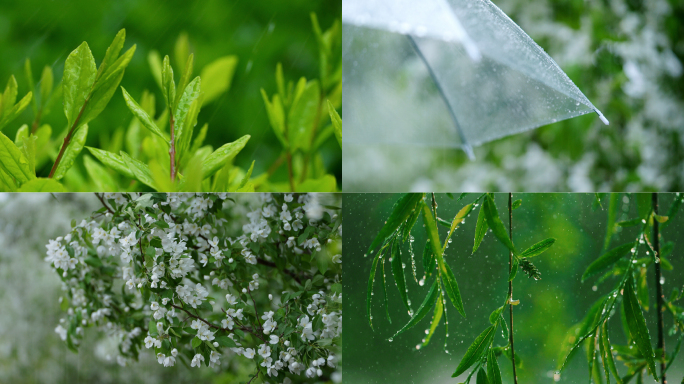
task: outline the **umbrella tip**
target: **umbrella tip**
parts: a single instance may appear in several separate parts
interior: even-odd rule
[[[601,120],[605,125],[609,125],[609,121],[606,118],[599,110],[595,109],[595,111],[598,115]]]
[[[470,161],[474,161],[476,160],[472,146],[470,144],[466,143],[467,144],[462,145],[462,148],[468,157]]]

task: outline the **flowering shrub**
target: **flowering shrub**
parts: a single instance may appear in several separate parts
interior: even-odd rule
[[[54,331],[76,352],[87,328],[96,327],[119,341],[118,364],[126,365],[137,359],[141,350],[152,349],[160,365],[173,366],[179,361],[190,368],[205,366],[225,369],[236,355],[253,361],[256,369],[252,379],[295,381],[308,378],[341,380],[336,356],[341,340],[341,219],[338,197],[311,194],[268,194],[260,196],[215,194],[119,194],[97,195],[104,206],[78,225],[73,220],[71,232],[48,242],[46,259],[62,278],[64,294],[59,301],[66,314]]]

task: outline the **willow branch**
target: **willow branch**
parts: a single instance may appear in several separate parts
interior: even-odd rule
[[[664,305],[664,299],[662,289],[661,262],[655,262],[655,273],[657,302],[656,311],[657,315],[658,337],[658,347],[661,351],[661,383],[666,384],[666,358],[663,329],[664,327],[663,317]],[[655,253],[654,257],[658,260],[660,257],[659,234],[659,222],[654,217],[653,222],[653,249]],[[652,207],[654,214],[658,214],[658,197],[657,193],[652,193]]]

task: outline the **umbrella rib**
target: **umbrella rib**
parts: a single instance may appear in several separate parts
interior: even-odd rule
[[[418,46],[413,36],[409,34],[407,36],[413,48],[417,54],[425,64],[431,77],[433,80],[440,94],[447,106],[460,138],[463,143],[462,147],[470,160],[475,160],[474,152],[464,133],[461,128],[455,113],[437,77],[429,63]]]

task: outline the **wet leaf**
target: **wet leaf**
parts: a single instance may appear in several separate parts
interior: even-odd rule
[[[174,75],[173,70],[170,64],[169,56],[167,54],[163,60],[162,64],[161,79],[162,91],[166,104],[167,108],[172,109],[175,101],[176,91],[176,87],[174,79]]]
[[[188,84],[183,93],[174,114],[175,124],[175,131],[174,133],[177,144],[181,137],[184,126],[184,122],[192,103],[199,97],[200,89],[200,77],[197,77]],[[180,158],[180,154],[176,156]]]
[[[106,151],[91,147],[85,147],[90,151],[92,155],[96,158],[102,163],[108,167],[121,174],[129,178],[136,178],[132,172],[124,161],[122,157],[114,153]]]
[[[498,364],[493,348],[489,348],[489,353],[487,359],[487,375],[489,380],[491,384],[502,384],[501,376]]]
[[[250,135],[246,135],[233,142],[225,144],[213,152],[203,160],[202,166],[204,177],[206,178],[212,175],[222,168],[227,162],[231,160],[244,148],[251,136]]]
[[[382,285],[384,300],[384,304],[386,312],[386,315],[389,322],[392,323],[389,312],[389,304],[387,294],[386,281],[385,264],[385,260],[383,257],[382,262]],[[323,273],[325,272],[320,272]]]
[[[484,211],[484,206],[481,206],[478,215],[475,232],[475,237],[473,249],[472,253],[474,253],[479,247],[484,237],[489,229]]]
[[[465,312],[463,305],[461,295],[457,283],[456,279],[449,265],[445,263],[444,265],[446,272],[442,277],[443,277],[447,294],[451,301],[454,306],[463,317],[466,317]]]
[[[431,288],[420,307],[416,310],[413,316],[406,325],[397,332],[393,337],[393,338],[397,336],[416,325],[423,318],[424,318],[429,311],[435,303],[439,295],[438,283],[438,279],[435,279]]]
[[[320,99],[320,89],[318,81],[314,80],[306,83],[306,85],[299,96],[295,100],[288,115],[288,122],[287,133],[288,141],[293,150],[302,149],[307,152],[312,143],[311,136],[314,127],[317,123],[316,118],[318,114]]]
[[[477,374],[476,383],[477,384],[489,384],[489,380],[483,368],[480,368]]]
[[[62,82],[64,111],[68,121],[68,125],[71,129],[89,95],[97,73],[97,70],[94,58],[87,43],[83,42],[78,48],[71,52],[65,62],[64,73]]]
[[[636,294],[634,290],[634,282],[631,274],[627,280],[624,287],[623,305],[630,334],[642,355],[646,358],[649,370],[654,378],[658,381],[658,378],[655,367],[654,353],[652,348],[651,341],[644,317],[638,302]]]
[[[152,117],[149,116],[143,109],[130,95],[125,89],[126,88],[121,87],[124,99],[128,107],[141,124],[147,129],[162,139],[168,146],[168,140],[155,123]]]
[[[406,284],[403,266],[402,267],[403,263],[401,259],[401,254],[399,245],[397,241],[395,241],[392,246],[391,253],[391,264],[393,276],[398,290],[401,298],[408,312],[411,313],[410,307],[408,303],[408,298],[406,290]]]
[[[120,153],[121,157],[134,176],[134,178],[143,183],[156,190],[157,189],[156,185],[153,180],[152,173],[149,167],[145,164],[136,159],[131,158],[129,155],[122,151]]]
[[[493,233],[497,239],[511,251],[515,254],[515,249],[503,223],[500,218],[494,201],[491,195],[487,194],[482,207],[484,208],[488,226],[491,228]]]
[[[451,223],[449,232],[443,246],[443,253],[450,239],[455,230],[463,221],[467,215],[471,212],[473,208],[473,204],[468,204],[461,209],[456,215]]]
[[[557,240],[554,238],[548,238],[537,243],[533,245],[521,253],[520,256],[523,257],[528,258],[537,256],[549,249],[555,242]]]
[[[329,112],[334,130],[335,136],[340,146],[342,145],[342,120],[340,116],[335,109],[332,104],[328,99],[327,101]]]
[[[617,370],[612,353],[611,345],[609,339],[608,330],[605,322],[601,330],[601,340],[602,358],[608,370],[613,376],[618,384],[622,384],[622,381]],[[608,380],[608,375],[606,372],[607,382]]]
[[[423,347],[428,345],[435,331],[441,320],[443,312],[443,299],[441,295],[440,295],[436,302],[432,320],[431,326],[428,334],[425,339],[425,340],[422,344]]]
[[[589,265],[582,276],[582,281],[584,281],[588,278],[593,276],[604,270],[614,264],[627,254],[629,254],[631,249],[635,246],[635,242],[630,242],[612,249],[602,255]]]
[[[28,160],[21,151],[8,137],[1,133],[0,134],[0,168],[8,175],[16,181],[16,186],[19,186],[27,181],[35,178],[35,174],[31,173]]]
[[[387,237],[394,233],[402,223],[406,221],[413,211],[418,203],[423,198],[423,194],[404,194],[395,204],[392,212],[384,225],[376,236],[368,250],[368,254],[371,254],[375,248],[376,248],[385,241]]]
[[[479,360],[486,353],[492,342],[496,331],[496,326],[492,325],[483,331],[468,348],[452,377],[458,377]]]
[[[18,190],[18,192],[65,192],[64,187],[60,183],[53,179],[41,178],[37,178],[24,183]]]
[[[118,185],[113,179],[104,167],[103,167],[89,156],[84,154],[84,165],[88,174],[88,175],[95,185],[98,191],[103,192],[115,192],[119,191]]]

